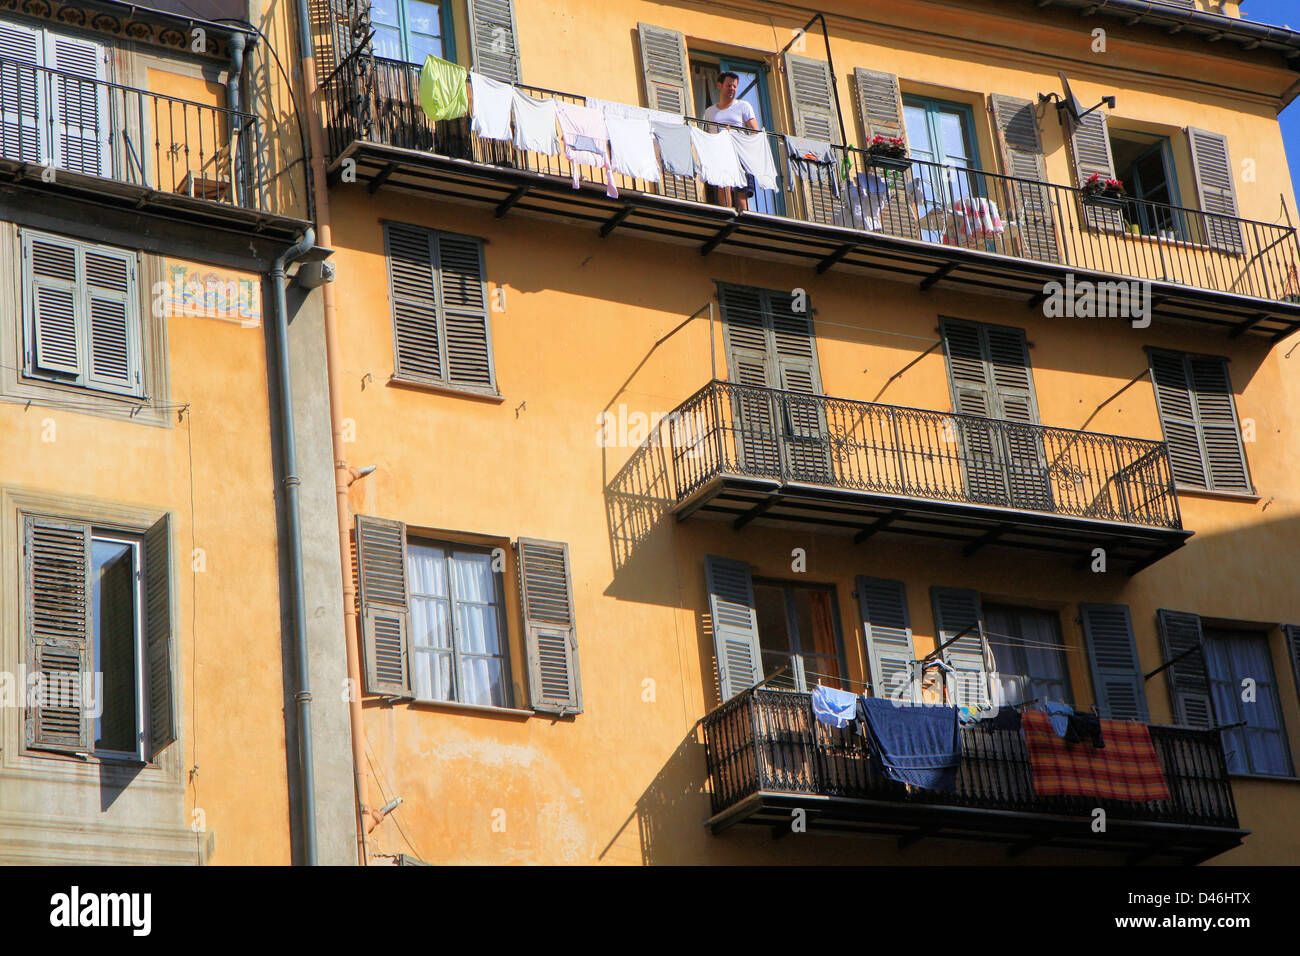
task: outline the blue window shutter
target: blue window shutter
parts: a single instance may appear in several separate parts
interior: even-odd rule
[[[1085,603],[1080,605],[1080,613],[1090,663],[1096,701],[1100,715],[1112,719],[1149,720],[1144,680],[1135,644],[1128,605]]]
[[[706,557],[706,586],[708,591],[721,700],[725,701],[761,681],[763,676],[757,617],[751,572],[748,564],[711,555]]]
[[[1204,652],[1200,617],[1194,614],[1162,609],[1157,612],[1164,662],[1178,661],[1167,668],[1165,673],[1170,692],[1175,722],[1181,725],[1199,728],[1213,727],[1215,719]]]
[[[898,695],[903,699],[913,699],[911,691],[920,689],[907,687],[911,681],[911,664],[916,658],[904,583],[900,581],[857,576],[857,591],[871,671],[872,691],[874,697],[891,697]]]

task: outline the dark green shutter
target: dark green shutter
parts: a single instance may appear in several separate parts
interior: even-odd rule
[[[408,659],[409,620],[405,552],[405,526],[402,522],[357,514],[354,531],[358,570],[358,596],[363,625],[362,645],[365,668],[365,689],[370,694],[407,697],[412,695]]]
[[[1220,134],[1189,127],[1188,134],[1200,205],[1205,215],[1205,241],[1212,247],[1226,252],[1239,254],[1245,251],[1236,198],[1234,170],[1231,161],[1226,138]]]
[[[1056,222],[1056,212],[1047,180],[1046,167],[1035,106],[1032,101],[993,93],[989,99],[1002,152],[1004,173],[1015,178],[1007,183],[1007,194],[1014,207],[1012,211],[1019,223],[1019,234],[1023,254],[1032,259],[1055,262],[1060,261]]]
[[[148,716],[148,758],[155,762],[162,750],[176,739],[176,716],[173,659],[173,623],[171,593],[171,552],[169,518],[165,515],[147,531],[144,538],[144,621]]]
[[[913,700],[913,688],[909,688],[911,674],[910,665],[916,658],[904,583],[900,581],[857,576],[857,592],[870,664],[873,696]]]
[[[1250,492],[1251,486],[1226,360],[1220,357],[1192,355],[1155,349],[1148,350],[1157,405],[1166,442],[1169,446],[1174,477],[1180,483],[1213,490]]]
[[[749,388],[740,389],[733,402],[737,464],[750,474],[776,476],[780,471],[780,446],[777,438],[775,397],[764,390],[779,387],[779,374],[775,367],[774,349],[770,343],[769,316],[765,313],[763,291],[751,287],[720,284],[718,291],[730,381]]]
[[[1300,625],[1283,625],[1283,631],[1287,644],[1289,656],[1292,666],[1297,694],[1300,695]]]
[[[76,243],[24,232],[23,241],[24,284],[28,305],[27,368],[34,373],[73,376],[81,374],[85,349],[79,318],[80,293],[77,270],[78,248]]]
[[[1208,671],[1203,648],[1203,638],[1200,618],[1193,614],[1162,609],[1157,612],[1164,662],[1178,661],[1164,671],[1169,688],[1175,722],[1180,725],[1199,728],[1208,728],[1214,724],[1214,713],[1209,686]]]
[[[1098,110],[1085,116],[1070,137],[1077,185],[1081,188],[1096,173],[1103,180],[1116,179],[1106,114]],[[1124,211],[1111,207],[1101,207],[1083,203],[1082,208],[1084,221],[1092,227],[1123,231],[1125,224]]]
[[[638,22],[639,47],[648,108],[670,113],[685,114],[690,113],[690,88],[685,41],[682,32]]]
[[[1084,603],[1079,607],[1090,663],[1096,702],[1100,716],[1113,719],[1125,719],[1145,722],[1149,720],[1143,675],[1137,653],[1128,605]]]
[[[721,701],[725,701],[760,682],[764,677],[751,572],[748,564],[710,555],[706,559],[706,586],[708,593]]]
[[[976,706],[988,702],[988,650],[985,636],[981,602],[978,591],[932,586],[931,593],[936,632],[936,648],[951,639],[973,624],[973,628],[943,651],[942,656],[956,672],[958,693],[965,694],[975,691],[976,700],[958,698],[956,703],[965,706]]]
[[[481,74],[503,82],[516,83],[521,79],[517,30],[512,0],[468,0],[469,30],[473,69]]]
[[[521,538],[518,542],[519,567],[529,675],[531,705],[536,711],[560,714],[578,714],[583,710],[569,554],[566,543]]]
[[[83,251],[84,263],[88,357],[87,380],[94,388],[137,395],[141,390],[141,375],[138,367],[139,307],[136,292],[136,264],[134,254],[86,246]]]
[[[46,682],[70,694],[64,698],[28,706],[25,736],[27,748],[65,752],[89,753],[93,745],[93,721],[82,697],[83,676],[91,672],[90,643],[93,633],[91,530],[88,525],[34,516],[24,516],[24,602],[26,641],[26,663],[29,673],[40,673]]]

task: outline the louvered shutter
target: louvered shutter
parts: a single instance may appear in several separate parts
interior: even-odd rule
[[[1186,358],[1209,478],[1209,487],[1216,490],[1251,491],[1241,431],[1238,422],[1226,360],[1218,357],[1190,355]]]
[[[151,527],[144,537],[144,622],[148,717],[148,758],[154,762],[162,750],[176,739],[175,689],[173,683],[173,636],[171,594],[171,555],[169,519],[165,516]]]
[[[866,148],[874,136],[897,137],[906,140],[907,136],[898,78],[893,74],[857,67],[854,72],[854,82],[858,115],[863,137],[862,148]],[[920,225],[908,201],[906,191],[899,180],[896,188],[890,188],[878,215],[883,231],[900,237],[920,239]]]
[[[686,47],[683,34],[677,31],[644,23],[638,23],[639,46],[648,108],[686,115],[690,98]]]
[[[442,381],[445,377],[444,356],[438,320],[438,298],[434,272],[434,253],[430,231],[414,227],[390,223],[384,225],[394,334],[395,369],[398,375]]]
[[[1283,625],[1283,632],[1286,640],[1289,656],[1292,666],[1296,690],[1300,695],[1300,625]]]
[[[405,526],[402,522],[357,514],[354,530],[358,569],[358,595],[363,621],[363,640],[366,692],[379,695],[408,697],[412,695],[408,662],[408,643],[409,623],[405,552]]]
[[[1208,728],[1214,724],[1214,713],[1210,691],[1200,618],[1194,614],[1160,609],[1157,614],[1165,663],[1182,658],[1167,668],[1165,673],[1170,691],[1175,722],[1180,725],[1199,728]],[[1193,648],[1201,648],[1190,653],[1186,653]]]
[[[521,78],[516,20],[512,0],[467,0],[468,5],[470,42],[472,57],[472,68],[477,72],[502,82],[517,83]]]
[[[719,284],[719,297],[730,379],[740,385],[753,387],[740,389],[736,395],[733,410],[739,467],[752,475],[779,476],[781,467],[780,450],[777,434],[776,397],[765,389],[779,388],[779,374],[770,342],[769,317],[765,314],[762,290],[749,287]]]
[[[494,374],[491,351],[486,282],[482,242],[476,239],[437,232],[435,239],[439,266],[437,280],[447,381],[455,386],[494,391]]]
[[[1207,478],[1201,447],[1199,431],[1185,358],[1182,354],[1150,349],[1149,358],[1158,411],[1164,436],[1170,451],[1172,471],[1177,482],[1206,488]]]
[[[1084,603],[1079,607],[1090,663],[1096,702],[1100,716],[1107,718],[1149,721],[1144,681],[1136,648],[1128,605]]]
[[[931,592],[936,632],[936,647],[950,640],[969,626],[974,625],[971,630],[944,650],[942,656],[957,674],[957,705],[974,707],[988,703],[988,650],[986,642],[980,597],[975,590],[949,588],[933,586]]]
[[[94,388],[131,394],[141,394],[142,386],[138,357],[140,353],[139,306],[136,291],[136,263],[134,254],[87,246],[83,250],[88,348],[87,380]]]
[[[832,76],[827,62],[787,52],[785,56],[785,70],[795,136],[836,144],[843,142],[836,112]],[[834,223],[840,204],[829,182],[810,182],[805,184],[805,201],[809,218],[814,222]],[[839,172],[832,170],[827,175],[839,176]]]
[[[857,576],[857,592],[870,664],[873,696],[912,700],[918,688],[912,686],[910,665],[916,658],[904,583],[899,581]]]
[[[1046,167],[1035,106],[1033,101],[992,93],[990,103],[1001,148],[1004,173],[1015,178],[1007,183],[1008,196],[1014,206],[1023,253],[1029,258],[1053,262],[1060,261],[1056,222],[1056,212],[1047,180]]]
[[[1234,173],[1226,138],[1220,134],[1189,127],[1188,134],[1201,209],[1206,215],[1205,239],[1208,245],[1226,252],[1239,254],[1245,251],[1235,192]]]
[[[956,419],[956,433],[953,437],[960,441],[967,495],[973,502],[1004,503],[1007,497],[1007,486],[998,451],[998,433],[995,426],[980,420],[996,417],[997,407],[980,327],[975,323],[944,318],[941,327],[952,395],[952,406],[955,412],[966,417]]]
[[[33,516],[24,517],[24,596],[27,669],[41,674],[47,688],[60,690],[59,694],[28,707],[25,737],[27,748],[85,753],[92,749],[93,721],[83,700],[83,675],[90,674],[89,642],[93,633],[91,530],[88,525]]]
[[[23,233],[23,259],[28,318],[25,327],[28,338],[25,348],[27,369],[33,373],[78,376],[81,372],[85,350],[79,318],[81,293],[78,287],[78,245],[70,240],[61,240],[54,237]]]
[[[13,24],[0,23],[0,156],[39,164],[45,159],[44,138],[40,120],[44,98],[44,78],[36,68],[42,61],[42,38],[37,31]]]
[[[578,714],[583,710],[568,546],[564,543],[521,538],[518,543],[519,569],[529,671],[531,705],[535,711],[562,714]]]
[[[776,363],[777,387],[784,391],[781,400],[785,415],[783,429],[786,439],[786,467],[790,478],[797,481],[826,482],[831,481],[831,467],[826,416],[821,397],[822,392],[811,308],[805,295],[803,312],[794,312],[795,299],[788,293],[766,290],[762,293],[765,314],[771,318],[771,344]]]
[[[1008,487],[1012,506],[1051,511],[1052,498],[1041,431],[1025,333],[1022,329],[982,324],[980,329],[990,382],[996,400],[995,415],[1007,424],[1001,429],[1005,440],[999,451],[1005,462]]]
[[[1104,180],[1114,179],[1115,175],[1106,113],[1096,111],[1085,116],[1070,137],[1077,185],[1082,188],[1092,175],[1097,174]],[[1123,211],[1112,207],[1101,207],[1083,203],[1084,221],[1095,228],[1123,230],[1125,223]]]
[[[725,701],[764,679],[755,602],[750,566],[745,563],[710,555],[706,559],[706,587],[708,592],[721,701]]]
[[[84,40],[47,33],[45,66],[60,73],[51,77],[51,124],[53,132],[54,162],[57,167],[75,172],[110,177],[112,173],[108,159],[107,88],[104,84],[103,48]]]

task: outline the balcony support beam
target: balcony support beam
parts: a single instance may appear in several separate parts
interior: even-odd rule
[[[970,557],[985,546],[995,542],[1007,531],[1011,529],[1011,525],[1002,523],[967,544],[962,550],[962,556]]]
[[[707,256],[715,249],[738,228],[740,224],[739,220],[733,218],[713,236],[700,247],[700,255]]]
[[[957,267],[957,262],[953,261],[945,264],[925,278],[919,285],[919,291],[927,291],[933,286],[945,277]]]
[[[368,192],[372,195],[378,191],[398,169],[398,164],[394,162],[389,162],[367,185]]]
[[[510,209],[517,203],[527,195],[530,187],[526,185],[522,185],[517,187],[503,200],[497,205],[494,214],[497,219],[504,218]]]
[[[602,224],[599,230],[599,237],[606,238],[625,220],[632,214],[633,207],[629,205],[624,207]]]
[[[899,511],[892,511],[879,518],[871,524],[861,529],[853,538],[853,544],[860,544],[866,541],[880,531],[885,529],[903,514]]]
[[[819,262],[816,267],[817,274],[823,274],[838,262],[845,258],[855,248],[855,244],[843,244],[834,251]]]
[[[1229,333],[1229,339],[1236,339],[1260,322],[1269,318],[1269,313],[1259,312],[1253,316],[1237,324]]]
[[[736,519],[733,523],[733,529],[738,531],[782,501],[784,496],[778,494],[773,494]]]

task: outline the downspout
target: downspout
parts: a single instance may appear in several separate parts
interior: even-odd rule
[[[349,712],[357,809],[357,852],[360,865],[368,865],[366,836],[370,813],[368,778],[363,769],[366,763],[364,722],[361,701],[361,679],[359,629],[350,542],[352,521],[348,490],[351,480],[343,438],[342,382],[334,282],[322,286],[327,375],[333,452],[347,668],[350,685]],[[321,244],[327,248],[332,247],[332,237],[320,89],[310,32],[310,18],[306,0],[296,0],[301,65],[308,118],[310,162],[317,225]]]
[[[292,592],[294,648],[298,687],[295,697],[297,708],[300,801],[303,818],[303,840],[305,863],[310,866],[317,865],[317,833],[310,705],[311,699],[302,551],[300,501],[289,352],[285,270],[286,264],[299,258],[315,246],[315,232],[309,225],[297,243],[287,249],[274,260],[270,272],[274,295],[273,304],[276,339],[276,362],[279,387],[281,425],[280,432],[283,461],[287,534],[289,546],[289,573]]]
[[[230,47],[230,66],[227,84],[227,101],[230,114],[231,151],[230,155],[232,192],[237,203],[243,205],[246,198],[243,177],[245,165],[241,158],[245,143],[242,116],[242,95],[243,75],[247,37],[242,31],[231,31],[229,39]]]

